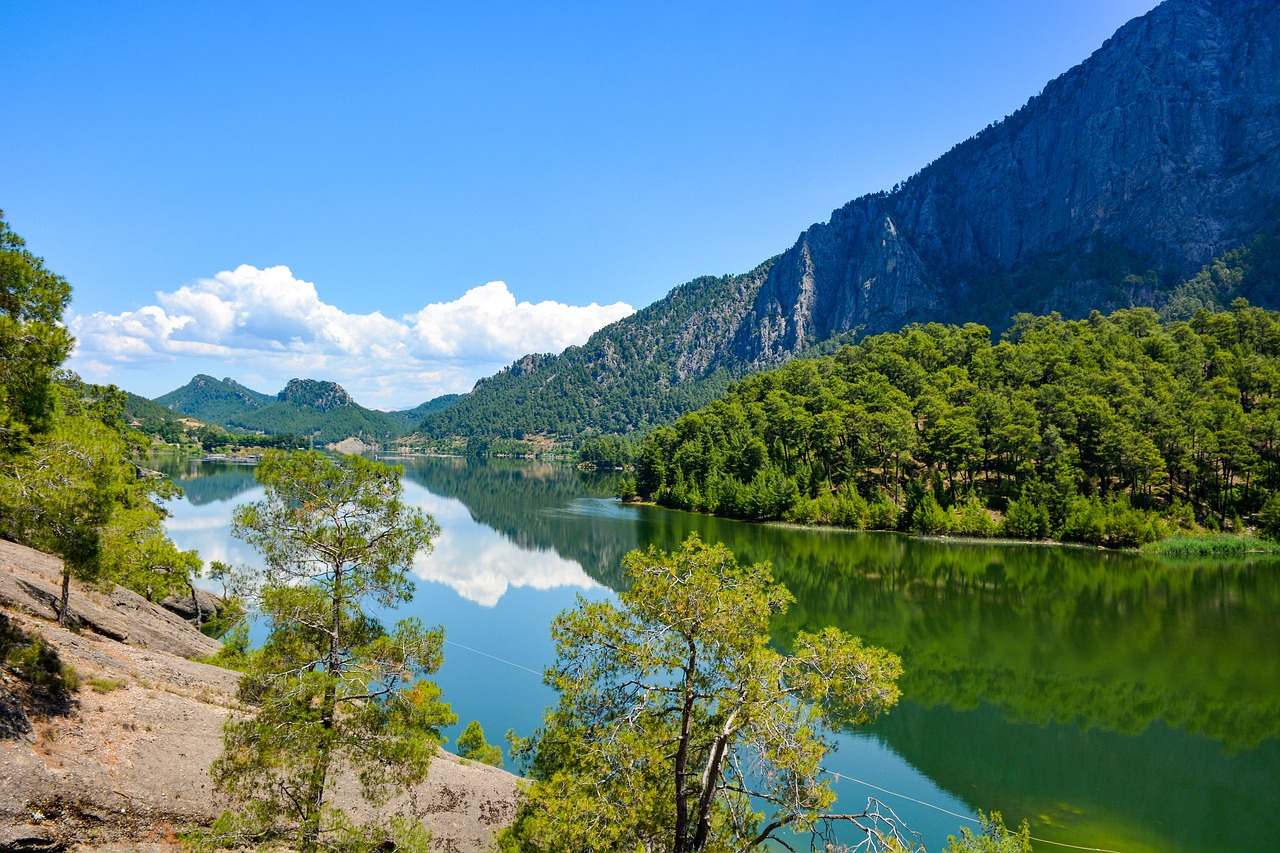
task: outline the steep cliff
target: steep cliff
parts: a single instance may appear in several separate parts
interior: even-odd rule
[[[1087,60],[1056,79],[1019,111],[962,143],[893,190],[856,199],[804,232],[789,250],[746,276],[691,282],[672,291],[667,298],[597,333],[586,346],[520,363],[485,381],[447,413],[424,421],[427,435],[536,432],[625,431],[669,419],[723,389],[729,378],[784,361],[838,334],[888,332],[914,321],[980,322],[1000,332],[1017,311],[1085,316],[1089,311],[1164,304],[1175,287],[1214,257],[1280,226],[1280,5],[1272,0],[1171,0],[1123,27]],[[1273,286],[1250,296],[1270,308],[1280,297]],[[689,310],[689,293],[698,293],[697,310]]]
[[[753,365],[780,361],[808,345],[844,330],[889,331],[916,320],[981,321],[1001,330],[1015,311],[1081,313],[1151,303],[1215,256],[1273,227],[1280,219],[1280,6],[1260,0],[1171,0],[1123,27],[1088,59],[1055,80],[1018,112],[962,143],[893,191],[856,199],[804,233],[775,265],[735,342],[735,355]]]

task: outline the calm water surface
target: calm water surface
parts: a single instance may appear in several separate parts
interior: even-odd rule
[[[774,628],[783,646],[795,632],[834,624],[903,656],[902,702],[873,727],[843,735],[829,769],[840,774],[841,807],[856,808],[874,795],[890,806],[936,851],[977,809],[1001,811],[1009,823],[1029,819],[1033,835],[1048,842],[1128,852],[1280,849],[1280,562],[1173,563],[1080,549],[931,542],[900,537],[752,525],[646,507],[621,506],[610,498],[614,479],[541,464],[404,459],[406,498],[431,513],[444,530],[432,554],[414,563],[418,594],[401,612],[446,627],[449,644],[438,680],[462,723],[477,718],[493,743],[509,729],[528,735],[553,697],[537,674],[553,659],[548,622],[578,597],[608,597],[621,583],[619,561],[628,550],[653,544],[671,550],[691,532],[729,545],[743,561],[767,560],[798,600]],[[254,565],[256,553],[227,535],[233,506],[262,497],[249,468],[172,461],[159,464],[187,491],[167,525],[175,542],[210,559]],[[1037,842],[1038,852],[1070,849]]]

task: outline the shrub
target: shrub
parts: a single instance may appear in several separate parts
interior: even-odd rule
[[[53,691],[76,691],[79,687],[79,679],[73,667],[63,663],[60,659],[56,649],[41,637],[31,637],[11,624],[7,616],[0,613],[0,646],[3,650],[5,667],[18,678],[29,683]]]
[[[479,721],[473,720],[466,727],[458,739],[458,753],[460,757],[497,767],[501,767],[503,763],[502,751],[498,746],[487,743]]]
[[[899,508],[882,490],[868,506],[867,515],[867,528],[874,530],[892,530],[896,528],[899,514]]]
[[[1048,538],[1049,532],[1049,515],[1046,505],[1025,497],[1011,502],[999,527],[1001,535],[1013,538],[1038,539]]]
[[[1280,541],[1280,492],[1270,496],[1261,509],[1258,519],[1258,526],[1260,534],[1265,538],[1276,541]]]
[[[950,529],[951,517],[941,506],[932,493],[926,493],[913,510],[909,523],[909,529],[914,532],[933,534],[945,533]]]
[[[989,537],[995,535],[997,531],[997,524],[980,499],[971,494],[956,506],[957,513],[953,516],[951,526],[953,531],[967,536]]]

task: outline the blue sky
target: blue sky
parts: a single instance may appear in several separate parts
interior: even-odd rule
[[[528,350],[557,351],[697,275],[742,272],[788,247],[802,230],[860,194],[889,188],[976,131],[1016,110],[1048,82],[1095,51],[1118,26],[1155,6],[1151,0],[715,3],[98,3],[8,0],[0,7],[7,103],[0,163],[0,207],[15,230],[76,288],[69,322],[82,341],[71,365],[89,377],[154,397],[205,371],[273,393],[292,375],[338,380],[365,406],[404,407],[469,385]]]

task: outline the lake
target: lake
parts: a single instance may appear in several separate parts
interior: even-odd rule
[[[414,562],[415,600],[398,611],[447,628],[446,662],[437,678],[462,725],[476,718],[496,744],[508,729],[529,735],[554,697],[539,675],[554,655],[547,624],[578,597],[607,597],[621,584],[621,556],[651,543],[670,551],[691,532],[732,547],[741,561],[767,561],[798,601],[774,626],[775,640],[784,647],[795,632],[833,624],[902,655],[901,703],[871,727],[842,735],[831,762],[842,807],[857,808],[873,795],[894,809],[936,853],[976,810],[1001,811],[1010,825],[1029,819],[1037,851],[1080,849],[1141,853],[1217,850],[1280,850],[1280,563],[1273,560],[1175,561],[1075,548],[965,543],[745,523],[619,503],[610,497],[617,477],[538,463],[405,458],[405,499],[432,514],[443,530],[433,553]],[[254,565],[256,553],[228,535],[232,509],[262,496],[251,468],[163,459],[155,464],[185,488],[185,498],[172,502],[168,531],[180,547],[198,549],[203,559]]]

